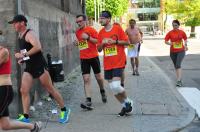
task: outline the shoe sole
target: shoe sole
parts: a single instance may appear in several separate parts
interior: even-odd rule
[[[95,109],[91,106],[90,107],[83,104],[81,104],[80,107],[84,109],[91,110]]]

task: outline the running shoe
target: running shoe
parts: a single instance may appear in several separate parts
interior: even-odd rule
[[[177,87],[182,87],[183,85],[181,80],[179,81],[177,81],[176,84]]]
[[[133,110],[133,101],[131,99],[130,101],[125,103],[125,105],[126,107],[125,106],[126,113],[131,113]]]
[[[122,116],[126,115],[126,108],[124,107],[122,108],[120,113],[118,113],[118,116]]]
[[[29,118],[25,118],[23,114],[19,114],[17,120],[22,122],[29,123],[30,123],[30,119]]]
[[[38,121],[39,122],[35,122],[34,125],[34,129],[30,131],[33,132],[40,132],[40,131],[42,128],[42,122]]]
[[[61,111],[60,113],[60,117],[59,122],[62,123],[67,123],[69,120],[70,113],[71,111],[69,107],[66,111]]]
[[[88,110],[93,110],[92,103],[92,102],[86,100],[85,103],[81,103],[80,106],[82,108]]]
[[[105,93],[106,92],[102,93],[101,92],[102,102],[105,103],[107,102],[107,97]]]

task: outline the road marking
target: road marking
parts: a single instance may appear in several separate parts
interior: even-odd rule
[[[190,87],[182,87],[177,90],[180,92],[180,93],[185,99],[191,107],[195,109],[198,116],[199,118],[200,116],[200,90],[196,89],[198,88]]]

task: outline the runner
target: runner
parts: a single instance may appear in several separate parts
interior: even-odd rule
[[[122,116],[123,116],[127,114],[128,113],[132,112],[132,108],[133,102],[127,96],[124,88],[120,85],[121,81],[122,72],[126,62],[126,57],[124,49],[124,46],[129,44],[128,39],[125,33],[121,27],[120,25],[115,24],[111,24],[111,13],[108,11],[102,11],[99,19],[101,24],[104,28],[100,30],[98,40],[98,50],[100,51],[104,50],[104,76],[106,80],[107,80],[112,91],[116,98],[122,105],[122,109],[120,113],[117,115]]]
[[[138,72],[139,66],[139,56],[140,48],[142,40],[143,34],[139,28],[137,27],[136,26],[136,21],[134,19],[130,19],[129,22],[129,26],[126,30],[126,34],[127,34],[129,38],[130,44],[128,47],[128,57],[130,57],[131,64],[133,71],[133,73],[131,74],[139,76],[139,70]]]
[[[74,43],[79,47],[80,53],[80,57],[82,74],[84,82],[84,87],[86,99],[87,100],[83,103],[81,103],[81,108],[90,110],[93,109],[92,104],[91,82],[91,78],[90,74],[91,66],[92,68],[99,86],[102,99],[103,103],[107,103],[107,99],[104,88],[104,82],[101,72],[100,62],[99,60],[97,48],[97,39],[98,35],[97,31],[93,28],[89,26],[86,26],[86,16],[84,15],[77,15],[76,18],[76,23],[78,24],[78,28],[76,32],[76,35],[79,41]]]
[[[8,49],[7,49],[2,46],[0,46],[0,129],[5,130],[9,130],[24,129],[28,129],[32,132],[38,132],[41,130],[42,124],[40,121],[33,124],[29,123],[25,123],[17,121],[10,120],[9,115],[9,111],[8,107],[11,102],[12,102],[13,98],[13,91],[11,79],[11,60],[10,55]]]
[[[170,55],[171,59],[173,62],[176,72],[176,77],[177,79],[176,86],[181,87],[183,85],[182,82],[181,78],[182,76],[181,64],[183,59],[185,55],[185,51],[189,50],[188,49],[187,44],[187,37],[185,32],[179,29],[180,23],[178,20],[173,20],[172,24],[173,28],[174,29],[170,31],[166,34],[165,39],[165,44],[170,45]],[[183,41],[184,39],[184,43]]]
[[[39,80],[44,88],[50,93],[57,102],[59,105],[61,109],[59,121],[60,123],[64,123],[68,122],[70,111],[70,109],[68,109],[64,106],[64,102],[62,97],[59,92],[55,89],[53,85],[48,71],[46,70],[47,66],[46,62],[43,56],[41,45],[40,41],[39,40],[31,29],[27,29],[26,24],[27,26],[27,20],[25,16],[21,15],[16,15],[13,19],[13,20],[9,22],[9,24],[13,24],[14,29],[19,33],[19,42],[20,52],[16,53],[15,56],[18,61],[19,64],[23,64],[24,61],[26,63],[26,67],[23,73],[22,78],[21,87],[20,91],[22,96],[23,114],[20,114],[18,119],[17,120],[24,122],[30,122],[29,115],[30,100],[30,96],[29,93],[32,86],[33,80],[34,79],[39,79]]]

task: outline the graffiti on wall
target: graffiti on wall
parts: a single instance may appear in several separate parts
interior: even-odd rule
[[[62,31],[64,39],[64,42],[65,46],[68,45],[72,45],[74,40],[76,39],[75,32],[75,22],[74,22],[75,20],[71,18],[71,16],[65,16],[61,18],[62,20]]]

